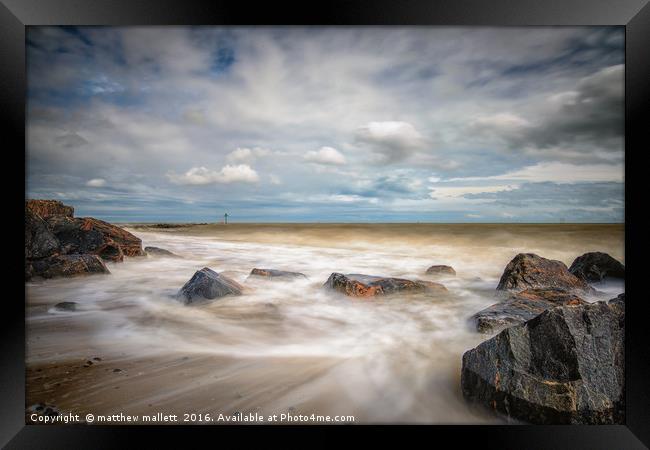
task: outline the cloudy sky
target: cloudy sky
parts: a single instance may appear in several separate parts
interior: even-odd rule
[[[227,211],[232,221],[283,222],[622,222],[624,209],[623,144],[624,29],[620,27],[459,28],[455,27],[274,27],[252,28],[212,27],[31,27],[28,31],[27,194],[30,198],[56,198],[74,206],[79,216],[89,215],[113,221],[216,221]]]

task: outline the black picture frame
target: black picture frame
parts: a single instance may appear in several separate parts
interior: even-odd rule
[[[24,211],[25,163],[25,27],[31,25],[184,25],[195,24],[228,25],[458,25],[479,26],[616,25],[625,27],[626,42],[625,71],[625,162],[626,310],[626,424],[618,426],[542,426],[538,425],[470,426],[407,426],[409,435],[414,432],[434,445],[445,442],[460,444],[471,441],[485,448],[563,448],[580,449],[645,448],[650,442],[650,349],[641,281],[643,254],[647,241],[641,201],[647,188],[643,183],[643,154],[649,147],[646,120],[650,95],[650,7],[647,0],[497,0],[448,0],[444,1],[422,0],[341,0],[312,3],[230,1],[114,0],[3,0],[0,4],[0,71],[1,121],[9,131],[4,137],[5,173],[12,195],[5,214],[14,219],[14,236],[20,236],[20,218]],[[9,266],[5,283],[14,285],[17,289],[3,299],[0,384],[0,444],[9,448],[114,448],[131,446],[134,432],[145,435],[149,447],[157,440],[167,444],[178,442],[189,448],[206,438],[215,445],[229,433],[240,439],[256,434],[275,435],[290,430],[292,441],[300,443],[306,433],[319,432],[319,443],[339,442],[328,426],[276,427],[263,426],[233,427],[160,427],[61,425],[57,426],[25,425],[25,310],[16,297],[24,293],[23,272],[17,256],[22,252],[20,239],[8,238],[16,257],[5,258]],[[372,436],[381,440],[393,427],[357,426],[336,429],[346,432],[372,428]],[[15,162],[9,163],[9,156],[15,156]],[[302,441],[305,446],[313,441]]]

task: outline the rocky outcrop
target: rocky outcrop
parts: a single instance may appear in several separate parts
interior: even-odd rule
[[[243,288],[239,283],[208,268],[204,268],[196,272],[193,276],[180,290],[175,297],[186,305],[214,299],[228,295],[241,295]]]
[[[583,280],[570,273],[565,264],[560,261],[547,259],[531,253],[520,253],[513,258],[506,267],[497,286],[497,290],[520,291],[531,288],[549,288],[560,289],[568,291],[589,292],[595,291]]]
[[[30,209],[25,209],[25,259],[35,259],[48,257],[60,251],[60,245],[58,240],[54,234],[49,230],[46,222],[37,214]]]
[[[500,413],[525,422],[540,424],[624,424],[624,294],[616,299],[574,306],[561,306],[550,309],[523,324],[516,325],[506,329],[463,355],[461,381],[463,396],[470,401],[479,403]]]
[[[250,271],[249,278],[256,278],[279,279],[285,279],[285,280],[298,278],[307,279],[305,275],[301,273],[271,269],[263,269],[255,268]]]
[[[148,255],[156,256],[169,257],[179,258],[179,256],[175,254],[168,250],[162,248],[150,246],[148,246],[144,248],[144,252]]]
[[[448,275],[455,276],[456,274],[455,270],[450,266],[446,265],[432,265],[434,266],[430,266],[426,271],[426,274],[431,275]]]
[[[625,279],[625,268],[623,264],[606,253],[598,252],[590,252],[582,255],[575,259],[569,268],[569,272],[582,279],[588,282],[598,282],[608,278],[614,278]]]
[[[25,281],[29,280],[34,276],[49,278],[60,276],[69,276],[93,273],[110,273],[101,259],[118,262],[123,260],[124,256],[137,256],[144,255],[141,244],[141,240],[122,228],[94,218],[73,218],[73,208],[54,200],[28,200],[25,204]]]
[[[477,331],[484,333],[494,333],[508,327],[531,319],[546,310],[561,305],[575,305],[586,304],[584,300],[574,294],[558,289],[549,288],[547,289],[529,289],[516,293],[512,293],[505,299],[480,311],[472,316],[471,320],[475,323]]]
[[[66,205],[59,201],[53,200],[27,200],[25,204],[26,209],[36,214],[44,219],[54,216],[60,216],[73,217],[74,209],[73,207]]]
[[[36,260],[26,262],[26,279],[30,279],[34,277],[50,278],[59,277],[68,277],[80,275],[97,274],[106,274],[110,273],[103,261],[97,255],[81,254],[75,254],[71,255],[56,255]]]
[[[370,297],[380,295],[385,295],[399,293],[409,293],[440,292],[447,290],[442,284],[425,281],[414,281],[406,279],[374,276],[359,274],[350,274],[332,273],[324,285],[324,287],[337,291],[349,296],[356,297]]]
[[[63,216],[52,216],[47,221],[48,225],[59,241],[64,253],[71,254],[95,254],[106,260],[115,261],[122,261],[124,256],[141,256],[145,254],[142,248],[140,239],[120,227],[111,224],[94,218],[74,218]]]

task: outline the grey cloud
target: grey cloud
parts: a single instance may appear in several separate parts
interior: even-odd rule
[[[478,194],[465,194],[464,198],[473,199],[493,200],[493,204],[498,206],[531,209],[538,207],[548,207],[568,211],[576,209],[599,208],[609,212],[613,215],[617,214],[621,215],[624,202],[624,187],[622,183],[576,183],[569,185],[545,182],[543,183],[525,183],[514,189],[495,192],[486,192]]]
[[[623,118],[624,98],[623,86],[624,76],[624,68],[621,64],[605,68],[594,74],[584,78],[577,83],[575,91],[566,93],[557,111],[551,111],[543,123],[529,130],[524,135],[520,145],[530,145],[541,149],[565,145],[579,147],[585,143],[610,151],[621,151],[624,126]]]
[[[65,135],[57,136],[53,139],[56,145],[66,148],[78,147],[89,143],[87,140],[75,133],[70,133]]]
[[[622,156],[624,127],[623,118],[624,99],[623,84],[624,68],[621,64],[604,68],[593,74],[578,80],[572,89],[548,95],[533,105],[534,116],[530,111],[527,116],[508,113],[499,113],[476,120],[469,125],[468,130],[470,134],[499,139],[511,152],[528,153],[543,159],[570,160],[588,162],[596,162],[611,158],[607,154],[618,154]]]
[[[387,164],[404,160],[425,147],[427,140],[413,125],[407,122],[397,121],[385,121],[381,122],[371,122],[357,129],[355,133],[355,142],[367,145],[378,157],[375,162]]]

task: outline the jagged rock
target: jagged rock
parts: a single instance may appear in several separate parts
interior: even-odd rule
[[[117,226],[94,218],[73,218],[62,216],[52,216],[47,221],[48,225],[59,241],[64,252],[68,254],[97,254],[103,259],[114,261],[122,261],[124,256],[144,256],[141,244],[141,240],[132,234]]]
[[[546,310],[561,305],[577,305],[586,303],[583,299],[573,294],[560,289],[529,289],[516,293],[510,294],[507,298],[476,313],[472,317],[478,331],[484,333],[494,333],[508,327],[531,319]]]
[[[477,402],[500,413],[526,422],[540,424],[624,424],[624,295],[612,300],[574,306],[561,306],[550,309],[523,324],[516,325],[506,329],[463,355],[461,381],[463,396],[470,401]]]
[[[148,246],[144,248],[145,253],[149,255],[157,256],[161,256],[172,257],[178,258],[179,256],[175,254],[168,250],[162,248],[150,246]]]
[[[624,308],[625,306],[625,293],[621,293],[623,294],[620,294],[615,298],[609,300],[608,303],[609,304],[615,304],[620,306]]]
[[[27,200],[25,204],[27,210],[29,210],[44,219],[54,216],[60,216],[73,217],[74,209],[73,207],[65,205],[62,202],[54,200]]]
[[[450,266],[446,265],[434,265],[432,266],[431,266],[427,269],[426,274],[433,275],[451,275],[455,276],[456,274],[455,270]]]
[[[108,269],[101,259],[97,255],[82,254],[80,255],[56,255],[41,259],[27,262],[26,275],[26,279],[39,276],[43,278],[66,277],[98,273],[110,273]]]
[[[58,310],[63,311],[76,311],[77,309],[78,304],[79,303],[75,302],[64,301],[64,302],[57,303],[54,307]]]
[[[531,288],[553,288],[574,291],[593,292],[594,290],[583,280],[570,273],[565,264],[560,261],[547,259],[531,253],[520,253],[513,258],[506,267],[497,286],[497,290],[519,291]]]
[[[616,278],[625,279],[625,269],[624,265],[612,257],[608,254],[600,252],[590,252],[582,255],[575,259],[568,270],[576,276],[588,282],[599,282],[606,278]]]
[[[280,279],[292,279],[301,278],[308,279],[304,274],[296,272],[285,271],[272,269],[263,269],[253,268],[250,273],[249,278],[254,277],[273,279],[275,278]]]
[[[239,283],[208,268],[204,268],[196,272],[193,276],[180,290],[175,297],[185,304],[190,304],[206,300],[210,300],[227,295],[241,295],[243,288]]]
[[[59,242],[55,235],[48,229],[47,224],[41,217],[30,209],[26,207],[25,212],[25,259],[34,259],[47,257],[59,252],[60,248]]]
[[[337,291],[349,296],[358,297],[367,297],[397,293],[417,293],[439,291],[446,291],[446,289],[442,284],[425,281],[415,281],[398,278],[382,277],[359,274],[350,274],[332,273],[324,285],[324,287]]]

